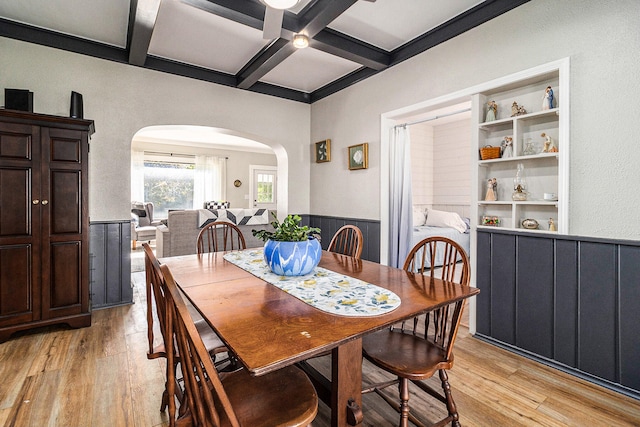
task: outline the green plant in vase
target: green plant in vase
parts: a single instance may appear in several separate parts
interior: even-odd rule
[[[267,240],[296,242],[305,241],[320,234],[321,230],[318,228],[306,226],[300,226],[301,218],[299,215],[289,215],[280,223],[276,215],[273,211],[272,215],[274,219],[271,223],[275,231],[263,230],[252,230],[252,234],[256,237],[266,242]]]
[[[276,213],[272,213],[274,219],[271,224],[275,230],[252,230],[253,236],[265,241],[264,252],[264,258],[266,263],[275,274],[287,276],[296,276],[309,274],[319,263],[322,253],[321,245],[316,237],[322,232],[319,228],[300,225],[301,217],[297,215],[289,215],[281,222],[277,219]]]

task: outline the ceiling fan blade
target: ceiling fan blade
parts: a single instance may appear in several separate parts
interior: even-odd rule
[[[268,6],[265,9],[265,14],[263,26],[263,39],[272,39],[279,38],[281,34],[282,25],[284,13],[284,10],[280,9],[276,9]]]

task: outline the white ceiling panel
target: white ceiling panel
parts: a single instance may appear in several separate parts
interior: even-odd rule
[[[263,40],[261,31],[235,22],[182,3],[176,0],[162,0],[149,50],[151,55],[232,74],[236,74],[268,41]]]
[[[310,48],[297,50],[297,51],[264,76],[260,81],[309,93],[361,67],[359,64]]]
[[[387,0],[344,2],[333,0],[300,0],[285,16],[284,29],[277,40],[263,40],[265,6],[256,0],[0,0],[0,32],[2,36],[108,60],[126,62],[160,71],[306,103],[317,101],[424,51],[448,38],[463,33],[530,0]],[[311,47],[290,54],[293,31],[307,32],[311,39]],[[128,18],[132,3],[137,5],[135,19]],[[469,19],[452,19],[464,13]],[[45,29],[59,33],[54,38]],[[260,82],[269,83],[271,87],[255,84]],[[307,9],[304,18],[298,14]],[[438,26],[439,31],[429,32]],[[156,60],[147,61],[150,55]]]
[[[19,22],[50,30],[107,44],[124,48],[126,45],[130,0],[1,0],[0,5],[0,16]]]
[[[482,2],[478,0],[379,0],[375,2],[361,1],[357,2],[329,25],[330,28],[388,51],[392,51],[398,47],[445,22],[465,11]]]

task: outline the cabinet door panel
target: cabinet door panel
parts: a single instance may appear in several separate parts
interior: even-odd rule
[[[56,309],[65,308],[71,306],[79,306],[81,303],[81,271],[80,267],[81,257],[81,242],[67,242],[62,244],[58,243],[51,245],[50,249],[51,257],[50,298],[49,305],[51,309]]]
[[[81,173],[78,171],[66,171],[52,170],[50,174],[51,181],[49,206],[50,220],[50,231],[52,235],[67,233],[78,234],[82,232],[81,203],[80,195],[81,187]]]
[[[28,322],[39,319],[41,306],[40,287],[41,244],[38,234],[41,225],[40,218],[40,135],[39,128],[21,124],[0,123],[0,327]]]
[[[16,169],[4,167],[0,169],[0,236],[4,237],[17,236],[26,236],[31,235],[31,207],[32,203],[31,196],[31,168],[24,168]]]
[[[47,128],[42,130],[42,150],[48,163],[43,166],[42,175],[48,177],[42,181],[42,192],[48,196],[48,205],[43,206],[42,238],[43,242],[43,292],[42,317],[49,318],[76,315],[87,311],[89,306],[88,287],[88,250],[87,171],[88,148],[86,133],[65,129]]]
[[[0,327],[31,321],[38,319],[39,303],[40,299],[34,294],[34,281],[38,279],[32,275],[33,268],[31,260],[33,254],[31,245],[0,246]]]
[[[50,162],[66,162],[81,163],[81,144],[80,135],[73,135],[79,132],[68,132],[63,136],[56,135],[56,132],[51,132],[50,143]]]
[[[29,160],[32,159],[32,145],[34,138],[32,127],[27,125],[4,124],[2,130],[0,130],[0,159],[4,160],[15,159]]]

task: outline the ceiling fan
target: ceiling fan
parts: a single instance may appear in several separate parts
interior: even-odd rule
[[[281,34],[282,24],[285,10],[293,7],[301,0],[260,0],[266,5],[263,27],[263,39],[272,39],[279,38]],[[364,0],[370,2],[374,2],[377,0]]]
[[[295,6],[299,0],[262,0],[266,7],[265,12],[263,28],[263,39],[274,39],[280,37],[283,19],[285,10]]]

